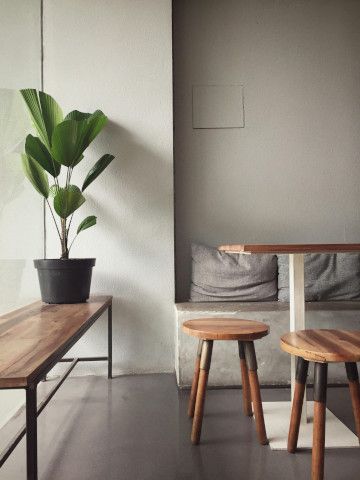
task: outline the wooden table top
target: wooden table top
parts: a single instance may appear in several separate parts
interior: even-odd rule
[[[222,245],[218,247],[218,251],[224,251],[230,253],[239,253],[248,254],[255,253],[284,254],[309,253],[329,253],[352,252],[360,252],[360,244],[345,243],[341,244],[236,244]]]
[[[182,330],[187,334],[205,340],[237,340],[250,341],[258,339],[268,335],[269,331],[269,327],[265,324],[261,322],[251,320],[232,318],[201,318],[189,320],[183,323]]]
[[[43,370],[46,366],[56,362],[61,358],[77,339],[81,337],[87,330],[111,304],[112,296],[93,296],[87,303],[75,304],[46,304],[39,301],[4,315],[0,316],[0,388],[24,387],[30,384]]]
[[[337,330],[329,329],[321,329],[315,330],[309,329],[295,332],[289,332],[281,337],[281,348],[288,353],[304,358],[305,360],[323,363],[326,362],[360,362],[360,331]]]

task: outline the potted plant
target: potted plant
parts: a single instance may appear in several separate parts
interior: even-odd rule
[[[103,155],[90,170],[80,188],[71,182],[73,170],[83,159],[85,151],[107,123],[107,118],[102,111],[97,110],[93,113],[85,113],[74,109],[64,117],[60,106],[49,94],[32,89],[25,89],[20,92],[27,106],[38,136],[28,135],[25,141],[25,152],[22,156],[23,169],[26,176],[38,193],[43,196],[51,214],[61,246],[61,259],[42,259],[34,260],[34,264],[38,271],[42,300],[48,303],[74,303],[85,302],[89,297],[92,269],[95,264],[95,258],[87,258],[77,259],[68,257],[75,238],[83,231],[95,225],[97,218],[92,215],[85,218],[78,226],[75,233],[71,232],[72,223],[74,212],[84,204],[85,200],[84,192],[112,161],[115,156],[108,154]]]

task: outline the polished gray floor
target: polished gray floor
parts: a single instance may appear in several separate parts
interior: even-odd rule
[[[41,480],[243,480],[286,479],[309,480],[311,456],[309,451],[301,451],[294,455],[283,452],[272,452],[268,446],[258,446],[256,439],[254,421],[241,415],[241,390],[208,390],[203,430],[202,444],[197,447],[191,446],[189,439],[191,423],[186,415],[187,391],[178,392],[174,377],[170,375],[146,375],[115,378],[111,381],[100,377],[85,377],[68,379],[39,418],[39,467]],[[360,449],[326,450],[326,480],[348,480],[360,478]],[[329,389],[328,407],[353,430],[354,426],[348,390],[344,388]],[[0,480],[25,480],[25,450],[23,440],[0,471]],[[272,390],[263,390],[263,400],[288,399],[289,393],[286,389]],[[2,433],[1,444],[6,443],[6,437],[15,426],[13,421]]]

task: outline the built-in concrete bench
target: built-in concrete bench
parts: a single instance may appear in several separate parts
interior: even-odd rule
[[[289,304],[275,301],[273,302],[255,302],[247,303],[239,302],[179,303],[175,305],[177,322],[176,337],[176,372],[179,387],[186,387],[191,385],[196,351],[197,341],[181,332],[181,326],[183,322],[192,318],[200,318],[221,316],[231,318],[243,318],[262,321],[270,326],[270,335],[256,343],[259,362],[259,379],[262,385],[285,385],[290,383],[290,359],[288,355],[280,350],[280,336],[289,330]],[[307,302],[306,307],[306,328],[360,329],[360,302],[345,301],[343,302]],[[209,380],[209,385],[218,386],[231,386],[240,385],[240,369],[236,342],[217,342],[214,349]],[[329,367],[329,382],[336,383],[344,383],[343,367],[336,364]],[[310,372],[310,383],[312,383],[312,372]]]

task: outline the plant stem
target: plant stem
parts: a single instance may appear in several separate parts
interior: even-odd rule
[[[68,259],[69,253],[67,243],[67,237],[66,224],[66,220],[65,218],[61,218],[61,238],[62,252],[61,259]]]
[[[68,236],[69,232],[72,221],[74,214],[75,213],[73,213],[70,218],[69,224],[67,230],[67,234]],[[70,247],[69,250],[70,252]]]
[[[65,188],[69,185],[69,173],[70,169],[68,166],[66,177]]]
[[[46,201],[46,202],[48,206],[52,216],[53,220],[55,224],[60,241],[61,243],[61,235],[55,218],[54,214],[52,210],[49,202],[47,198]]]
[[[74,242],[78,235],[79,234],[76,234],[72,241],[68,250],[69,253],[71,249]]]

